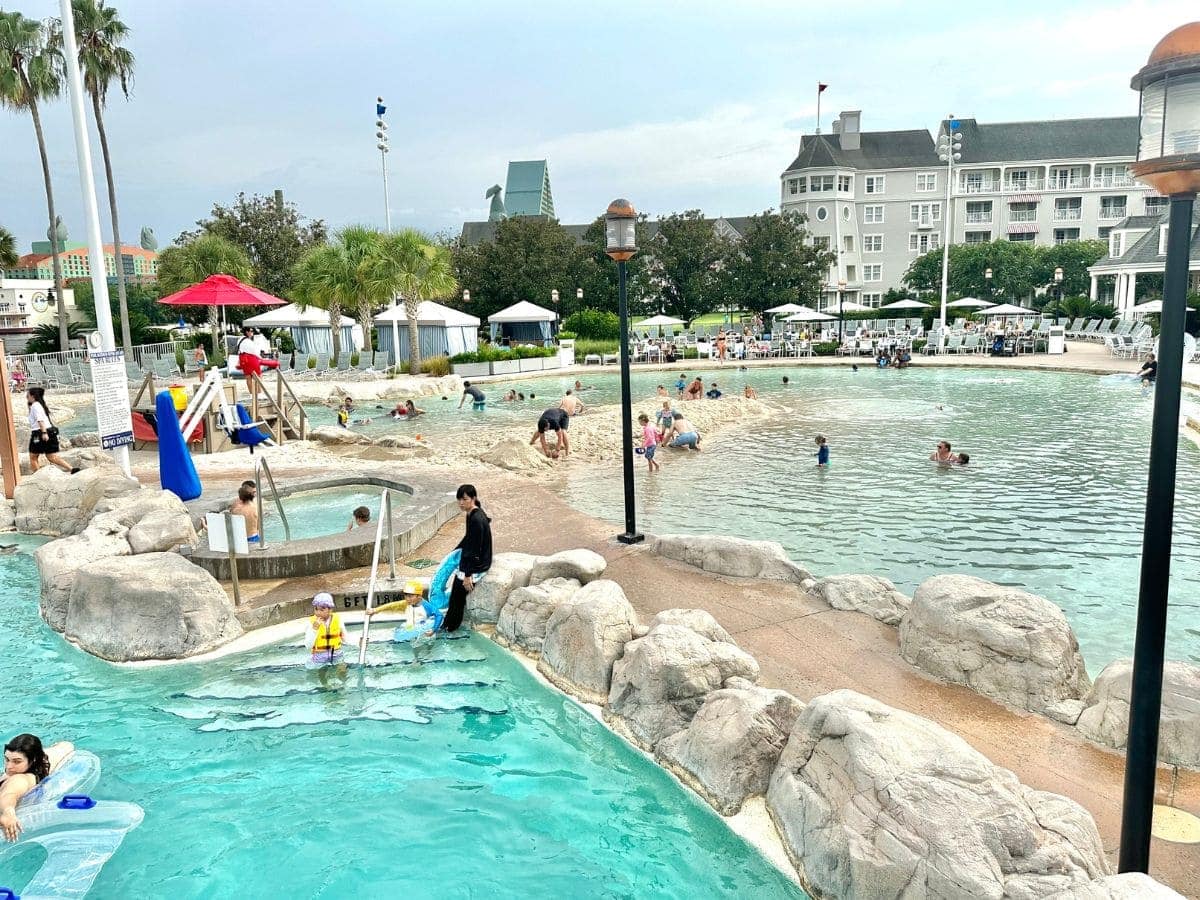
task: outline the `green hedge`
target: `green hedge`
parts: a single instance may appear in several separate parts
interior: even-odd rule
[[[450,358],[450,364],[468,364],[556,356],[558,352],[557,347],[520,347],[508,349],[501,348],[494,345],[488,345],[476,351],[458,354]]]
[[[615,313],[589,309],[575,312],[562,321],[562,330],[573,334],[579,339],[604,340],[618,340],[620,335],[620,323],[618,317]]]

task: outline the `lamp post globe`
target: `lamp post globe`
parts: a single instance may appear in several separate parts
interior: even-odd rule
[[[559,301],[559,291],[556,289],[552,289],[551,294],[551,300],[553,304],[557,305]]]
[[[471,301],[471,297],[469,289],[464,289],[462,292],[462,299],[464,304],[469,304]]]
[[[1053,275],[1055,286],[1055,313],[1056,317],[1061,314],[1061,310],[1063,273],[1063,268],[1060,266],[1055,268]]]
[[[618,198],[608,205],[605,216],[606,254],[618,263],[620,339],[621,402],[623,450],[622,454],[625,521],[625,532],[616,536],[619,542],[627,544],[639,543],[645,537],[636,531],[633,462],[633,437],[630,380],[629,325],[627,287],[627,262],[637,252],[636,239],[636,211],[628,199]]]
[[[1155,46],[1145,66],[1131,79],[1131,87],[1139,92],[1140,133],[1137,160],[1129,167],[1134,176],[1170,198],[1157,373],[1155,389],[1133,662],[1131,677],[1126,761],[1118,868],[1120,872],[1148,872],[1154,802],[1170,576],[1186,302],[1194,199],[1200,187],[1200,22],[1191,22],[1172,31]]]
[[[987,297],[990,301],[992,294],[992,289],[993,269],[989,267],[985,269],[984,275]]]

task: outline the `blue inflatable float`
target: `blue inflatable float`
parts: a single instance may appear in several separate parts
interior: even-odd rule
[[[449,605],[449,596],[453,578],[461,559],[461,550],[455,549],[441,563],[431,580],[428,599],[424,600],[421,605],[427,617],[425,621],[413,627],[396,629],[392,639],[397,642],[407,642],[440,629]]]

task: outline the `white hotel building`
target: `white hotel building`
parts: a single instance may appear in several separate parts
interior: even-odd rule
[[[957,119],[962,137],[961,159],[955,164],[952,191],[951,243],[972,243],[1005,240],[1047,244],[1105,237],[1127,216],[1165,213],[1167,200],[1131,178],[1126,165],[1135,159],[1138,136],[1137,117],[1123,117],[1012,123],[982,124],[971,118]],[[902,278],[916,256],[942,245],[946,207],[946,164],[938,159],[933,136],[926,130],[862,132],[860,111],[843,111],[833,124],[833,134],[804,135],[797,157],[781,176],[781,210],[804,212],[814,240],[836,251],[838,259],[829,276],[829,286],[846,281],[844,298],[878,307],[887,289],[903,287]],[[836,302],[831,291],[825,302]]]

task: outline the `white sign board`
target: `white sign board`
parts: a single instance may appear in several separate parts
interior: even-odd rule
[[[246,528],[246,520],[244,516],[225,513],[207,513],[205,517],[206,528],[208,535],[209,550],[216,552],[229,552],[230,548],[226,523],[227,518],[231,520],[233,536],[233,549],[235,553],[248,554],[249,550]]]
[[[102,448],[109,449],[132,444],[134,440],[124,352],[120,350],[110,351],[93,351],[89,354],[98,432]]]

